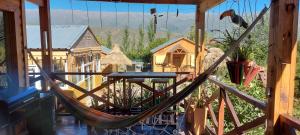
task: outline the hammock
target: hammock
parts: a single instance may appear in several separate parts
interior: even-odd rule
[[[222,61],[238,48],[241,42],[248,34],[254,27],[263,15],[267,12],[268,8],[264,8],[259,15],[240,37],[232,44],[231,48],[204,72],[194,79],[194,81],[182,90],[170,98],[163,101],[159,104],[150,108],[143,112],[134,116],[119,116],[113,115],[93,109],[86,106],[80,103],[79,101],[68,95],[52,80],[46,72],[41,69],[40,65],[37,65],[41,72],[41,74],[49,83],[52,89],[52,90],[65,106],[74,116],[83,121],[87,124],[94,127],[98,128],[107,129],[114,129],[128,127],[153,115],[155,115],[165,111],[170,107],[182,100],[194,91],[198,87],[204,82],[205,82],[212,73]],[[30,51],[28,51],[29,55],[35,63],[37,63]]]

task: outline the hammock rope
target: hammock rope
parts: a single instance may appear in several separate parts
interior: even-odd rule
[[[243,39],[247,36],[257,23],[267,11],[269,8],[265,7],[254,21],[236,41],[232,43],[230,49],[225,52],[223,56],[222,56],[205,71],[197,77],[195,78],[193,82],[186,87],[184,89],[168,99],[167,99],[143,112],[134,116],[118,116],[105,113],[88,107],[82,104],[77,100],[66,94],[49,76],[46,72],[42,70],[40,64],[36,63],[40,70],[41,74],[49,83],[52,89],[51,89],[58,98],[62,101],[65,106],[73,115],[86,123],[91,126],[98,128],[114,129],[127,127],[132,125],[149,117],[160,113],[166,111],[170,107],[171,107],[189,95],[204,82],[205,82],[222,61],[223,61],[238,48]],[[30,51],[28,50],[29,55],[34,62],[36,61]]]

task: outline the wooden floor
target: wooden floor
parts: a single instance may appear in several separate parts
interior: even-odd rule
[[[57,118],[56,123],[56,135],[88,135],[88,129],[85,123],[77,123],[76,125],[75,118],[72,116],[61,116]],[[143,132],[143,135],[155,135],[160,133],[158,133],[149,129],[145,128]],[[184,127],[183,116],[179,116],[179,123],[183,123],[180,126],[180,131],[184,131],[185,128]],[[103,130],[98,130],[91,135],[107,135],[107,133]],[[180,132],[180,135],[189,135],[183,132]],[[166,135],[169,133],[163,133],[162,131],[161,135]]]

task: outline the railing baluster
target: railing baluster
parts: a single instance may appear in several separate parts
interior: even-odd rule
[[[223,94],[222,95],[225,100],[226,105],[229,111],[230,111],[230,115],[234,123],[235,127],[240,127],[241,125],[241,124],[237,115],[235,111],[232,103],[226,92],[227,91],[222,91]]]
[[[224,116],[225,102],[223,98],[222,99],[223,95],[222,97],[223,93],[222,95],[223,91],[222,93],[223,89],[221,87],[220,89],[219,103],[218,114],[218,135],[223,135],[224,133]]]

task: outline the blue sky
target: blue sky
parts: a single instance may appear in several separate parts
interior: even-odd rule
[[[97,11],[97,13],[100,9],[100,5],[101,3],[102,12],[115,12],[117,7],[117,12],[128,12],[128,4],[129,6],[129,11],[132,12],[143,12],[143,7],[144,5],[144,10],[145,12],[149,12],[150,8],[157,8],[157,12],[167,12],[169,6],[169,12],[176,12],[178,8],[180,13],[194,13],[195,11],[195,6],[193,5],[172,5],[174,4],[169,5],[147,4],[118,3],[106,2],[95,2],[89,1],[87,3],[89,11]],[[269,5],[270,0],[239,0],[239,2],[233,2],[238,0],[229,0],[218,6],[210,10],[210,12],[216,12],[216,13],[224,11],[224,10],[232,8],[243,13],[252,11],[253,13],[255,9],[255,6],[258,13],[264,6],[265,5]],[[51,9],[53,10],[58,9],[64,9],[68,10],[71,9],[71,4],[72,2],[73,9],[76,10],[81,10],[85,11],[87,10],[85,1],[75,0],[50,0]],[[26,9],[37,9],[37,6],[34,5],[28,2],[26,2]],[[248,5],[250,4],[251,6]]]

